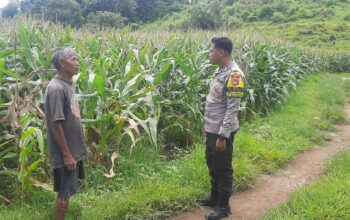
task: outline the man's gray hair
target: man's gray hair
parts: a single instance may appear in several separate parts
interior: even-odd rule
[[[60,70],[61,68],[61,66],[59,62],[60,61],[69,59],[72,55],[76,55],[76,50],[75,52],[74,48],[68,47],[65,47],[61,48],[56,48],[53,55],[52,60],[52,62],[57,70]]]

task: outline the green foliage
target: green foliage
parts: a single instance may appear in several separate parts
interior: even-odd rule
[[[105,11],[98,11],[95,13],[90,13],[87,18],[88,24],[88,25],[92,25],[92,26],[97,28],[104,27],[121,28],[123,27],[126,20],[126,18],[121,16],[121,15],[116,13]]]
[[[345,17],[344,15],[344,21],[350,21],[350,15],[346,15]]]
[[[137,6],[137,4],[136,0],[119,0],[117,4],[118,12],[124,17],[131,18],[131,19],[135,18],[135,10]]]
[[[266,5],[262,7],[259,13],[259,17],[263,19],[269,18],[272,17],[273,13],[274,15],[274,7],[271,5]]]
[[[48,0],[46,1],[45,2],[44,17],[56,22],[56,21],[65,24],[70,24],[74,26],[79,26],[81,25],[83,21],[83,17],[81,16],[81,12],[80,5],[74,0],[66,0],[58,1],[52,0]]]
[[[343,89],[347,97],[350,97],[350,82],[347,78],[347,80],[345,80],[343,85]]]
[[[273,45],[255,44],[252,45],[246,44],[242,49],[244,63],[249,65],[245,67],[249,70],[247,76],[247,92],[244,97],[245,105],[245,109],[244,114],[249,117],[255,114],[267,114],[272,105],[279,105],[288,99],[291,88],[296,88],[298,81],[302,80],[306,75],[308,73],[317,73],[320,60],[316,57],[304,55],[301,55],[300,52],[291,48],[284,48],[280,46]]]
[[[278,12],[274,12],[274,13],[271,19],[273,22],[282,22],[286,20],[286,17],[282,14],[284,13]]]
[[[19,145],[20,152],[19,157],[19,168],[18,179],[21,184],[21,197],[24,198],[27,191],[31,190],[31,182],[30,178],[34,171],[38,171],[38,167],[40,163],[45,161],[46,154],[44,146],[44,138],[41,129],[37,127],[32,127],[28,125],[37,119],[30,114],[22,118],[22,125],[23,129]]]
[[[9,18],[13,18],[16,14],[17,16],[18,10],[18,5],[14,4],[8,4],[8,5],[0,10],[0,13],[1,17],[6,18],[4,19]]]
[[[7,20],[2,26],[13,26],[18,33],[17,37],[2,27],[0,46],[3,52],[0,53],[0,91],[2,102],[0,114],[4,120],[1,138],[0,160],[2,169],[13,169],[19,166],[23,191],[30,188],[29,179],[35,177],[43,182],[48,182],[48,173],[41,170],[47,170],[48,164],[42,155],[42,141],[36,142],[42,134],[46,137],[40,109],[43,103],[44,86],[53,76],[53,71],[49,68],[53,49],[60,46],[74,45],[80,57],[80,73],[74,79],[74,89],[79,95],[80,104],[92,163],[100,167],[110,167],[110,155],[117,151],[120,155],[136,153],[139,149],[139,141],[145,147],[163,152],[170,146],[174,148],[201,141],[203,122],[202,116],[208,87],[207,83],[215,67],[208,64],[208,37],[212,32],[199,32],[176,35],[167,35],[163,32],[144,33],[130,32],[126,28],[121,32],[110,31],[93,34],[89,29],[76,32],[69,28],[44,24],[40,26],[37,22],[19,21],[17,27]],[[232,34],[231,38],[237,40],[237,48],[232,55],[247,75],[247,90],[243,99],[241,121],[246,121],[256,115],[267,115],[271,109],[279,106],[286,101],[297,84],[309,73],[317,73],[320,68],[326,69],[330,67],[327,62],[321,62],[318,56],[295,48],[272,43],[266,44],[255,41],[247,41],[239,43],[237,36]],[[325,116],[329,122],[334,112],[325,112]],[[16,111],[12,104],[17,100],[20,111]],[[20,152],[16,153],[15,140],[20,144]],[[332,54],[325,53],[322,59],[327,60]],[[15,136],[20,128],[23,132],[23,136]],[[27,123],[15,120],[29,118]],[[334,123],[342,120],[339,113]],[[173,131],[179,136],[169,135],[168,131]],[[339,54],[340,61],[345,60],[343,54]],[[16,117],[3,117],[15,113]],[[13,45],[17,41],[16,52]],[[16,89],[18,80],[19,90]],[[16,155],[22,159],[17,160]]]
[[[81,4],[83,11],[82,15],[85,17],[87,17],[90,13],[103,12],[109,12],[113,13],[116,12],[117,8],[118,1],[116,0],[83,0]]]
[[[56,1],[48,0],[50,1],[36,0],[24,0],[20,2],[21,13],[31,15],[38,18],[47,19],[56,22],[56,21],[65,24],[69,24],[78,27],[90,22],[94,20],[94,25],[102,23],[100,27],[105,27],[106,23],[110,24],[114,20],[120,21],[120,15],[126,19],[122,22],[114,25],[115,28],[125,21],[130,22],[137,22],[142,23],[148,21],[153,21],[175,11],[179,11],[182,7],[182,1],[178,0],[174,1],[168,0],[105,0],[102,1],[98,0],[82,0],[78,1],[72,0]],[[96,16],[98,18],[92,18]]]
[[[329,163],[327,167],[327,171],[324,177],[316,183],[310,185],[302,189],[298,189],[290,198],[287,203],[280,206],[279,208],[270,211],[261,219],[349,219],[350,215],[349,211],[350,205],[349,195],[350,196],[348,188],[349,187],[350,163],[350,151],[343,151],[336,154]]]
[[[209,188],[209,179],[204,157],[204,149],[201,144],[196,146],[190,153],[176,160],[170,161],[164,160],[157,150],[143,147],[147,142],[140,143],[140,148],[132,156],[124,155],[117,159],[117,176],[108,180],[102,177],[103,170],[89,161],[87,169],[87,178],[83,185],[84,191],[71,199],[71,207],[66,218],[73,219],[78,216],[84,219],[101,219],[105,218],[118,219],[136,218],[140,219],[151,218],[168,218],[175,212],[187,210],[196,205],[196,200],[200,197],[207,195]],[[271,173],[294,158],[296,154],[310,148],[316,143],[321,143],[325,138],[322,128],[322,124],[333,125],[326,119],[322,118],[320,112],[324,105],[330,105],[323,100],[331,100],[331,96],[320,100],[319,96],[325,82],[338,83],[338,76],[323,75],[319,76],[309,76],[292,95],[287,103],[268,117],[256,119],[253,123],[243,125],[235,140],[234,164],[235,191],[250,187],[258,175],[263,172]],[[52,208],[54,201],[54,196],[43,191],[37,191],[31,199],[25,203],[15,201],[0,211],[0,218],[18,219],[25,218],[47,219],[52,217]],[[339,169],[339,175],[347,176],[345,170],[334,166],[335,171]],[[327,87],[323,93],[330,92],[332,88]]]
[[[338,78],[334,76],[332,77],[335,78],[329,81],[322,81],[322,89],[320,92],[319,97],[322,101],[324,103],[324,107],[322,107],[321,116],[323,118],[329,121],[334,124],[343,124],[347,122],[347,118],[346,114],[343,109],[344,107],[345,102],[344,98],[346,95],[344,92],[345,88],[344,86],[340,86],[338,85],[343,85],[344,83],[345,82],[340,79],[336,79]]]
[[[222,22],[221,19],[221,10],[220,5],[218,1],[213,1],[212,3],[208,5],[204,5],[200,4],[192,8],[191,12],[191,16],[190,16],[188,21],[185,21],[190,24],[188,25],[191,27],[202,29],[214,29],[219,28]]]

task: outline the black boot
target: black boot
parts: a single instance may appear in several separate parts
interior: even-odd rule
[[[209,220],[217,220],[222,218],[227,217],[231,214],[231,212],[229,204],[229,199],[231,195],[231,193],[224,192],[220,192],[220,195],[217,206],[213,210],[208,213],[207,218]]]
[[[216,206],[217,206],[219,199],[219,191],[216,185],[212,183],[211,192],[209,197],[205,199],[200,200],[198,201],[199,205],[204,206],[206,206],[214,208]]]
[[[206,215],[207,220],[218,220],[228,216],[232,214],[231,213],[230,206],[228,205],[224,206],[217,206],[211,211]]]
[[[202,206],[215,207],[217,205],[218,201],[218,199],[212,198],[210,195],[210,197],[198,201],[198,204]]]

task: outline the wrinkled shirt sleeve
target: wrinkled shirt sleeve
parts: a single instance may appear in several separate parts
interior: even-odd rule
[[[226,83],[225,89],[227,100],[227,107],[224,119],[219,131],[219,135],[221,135],[227,138],[231,137],[230,136],[230,133],[234,130],[234,126],[236,122],[237,124],[238,118],[238,114],[240,107],[241,99],[243,95],[244,89],[244,78],[243,74],[237,71],[233,71],[228,77]]]

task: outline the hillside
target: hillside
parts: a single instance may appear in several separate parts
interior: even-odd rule
[[[287,0],[180,0],[95,0],[91,1],[79,0],[63,0],[58,2],[54,0],[23,0],[18,3],[12,4],[1,10],[1,17],[10,18],[15,16],[32,17],[42,20],[49,20],[56,23],[60,23],[78,28],[86,27],[99,29],[107,27],[118,28],[129,26],[133,30],[138,29],[157,30],[161,29],[180,30],[196,29],[209,30],[244,30],[255,31],[287,41],[309,47],[319,47],[334,50],[350,50],[350,5],[348,0]]]
[[[318,47],[337,50],[345,50],[350,49],[350,44],[348,43],[350,39],[350,5],[347,0],[333,0],[303,1],[293,0],[289,1],[273,0],[239,0],[235,1],[193,1],[191,5],[185,6],[182,11],[174,13],[158,20],[145,26],[146,29],[157,29],[161,28],[178,29],[186,29],[190,28],[207,29],[246,30],[253,30],[260,31],[268,35],[278,36],[283,39],[307,46]]]

